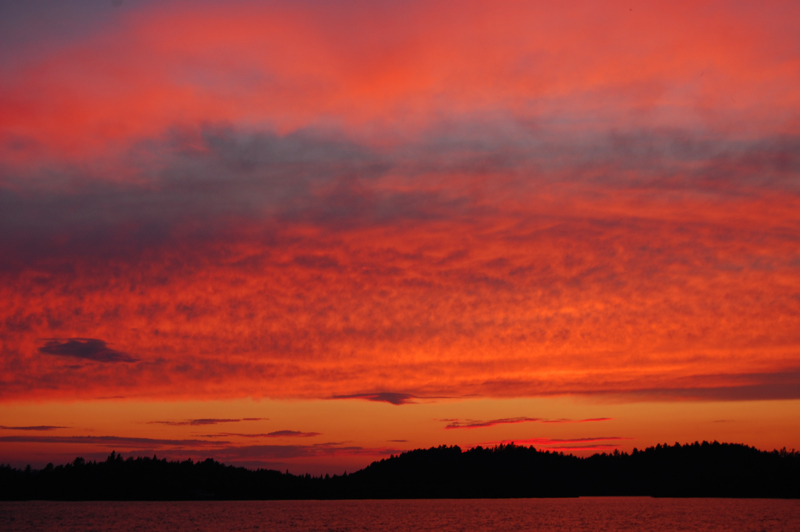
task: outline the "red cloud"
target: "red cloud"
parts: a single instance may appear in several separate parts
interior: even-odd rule
[[[368,126],[366,132],[392,139],[437,116],[457,117],[480,111],[503,112],[514,115],[539,110],[537,126],[567,116],[580,125],[652,122],[655,127],[668,128],[702,114],[711,129],[728,127],[732,118],[748,118],[751,132],[774,127],[773,113],[794,110],[797,75],[791,64],[795,33],[783,22],[800,16],[794,3],[767,10],[745,5],[721,9],[684,1],[659,4],[631,12],[625,2],[583,3],[579,7],[512,2],[490,7],[480,1],[445,1],[403,4],[357,3],[307,6],[276,3],[229,2],[224,6],[184,2],[146,6],[85,31],[57,33],[80,37],[57,41],[42,22],[21,35],[40,43],[39,47],[15,47],[18,57],[2,83],[3,135],[16,139],[6,151],[10,160],[48,153],[77,157],[111,151],[126,140],[155,137],[184,123],[267,123],[287,132],[326,118],[353,128],[374,122],[392,124],[387,132]],[[186,149],[196,149],[200,139],[190,140]],[[374,25],[382,27],[379,34],[367,29]],[[772,97],[767,103],[761,96],[767,91]]]
[[[630,13],[621,3],[587,3],[580,9],[513,2],[500,6],[436,1],[406,5],[379,2],[330,6],[153,4],[88,31],[62,32],[31,47],[15,46],[0,78],[0,314],[0,400],[283,398],[356,398],[398,405],[437,398],[579,395],[665,400],[800,399],[800,346],[798,153],[795,48],[796,4],[772,11],[753,5],[715,11],[711,26],[705,4],[674,2]]]

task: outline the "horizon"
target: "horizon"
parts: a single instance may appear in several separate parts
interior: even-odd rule
[[[519,445],[512,441],[498,443],[486,447],[479,445],[463,449],[457,445],[443,445],[411,449],[377,459],[360,469],[354,471],[330,474],[330,476],[344,476],[361,471],[373,465],[421,451],[452,450],[456,449],[461,453],[467,453],[471,451],[487,451],[494,452],[509,448],[519,448],[540,453],[584,460],[596,457],[630,457],[640,453],[648,453],[677,448],[712,447],[739,447],[761,453],[795,456],[800,456],[800,451],[786,448],[769,450],[760,449],[746,444],[714,441],[676,442],[672,444],[661,443],[641,449],[634,447],[631,452],[616,449],[612,451],[605,450],[592,452],[592,454],[578,455],[557,450],[537,449],[533,444]],[[39,471],[52,468],[61,468],[78,463],[83,464],[97,464],[118,460],[126,461],[151,460],[178,464],[185,462],[196,464],[210,461],[226,467],[236,467],[253,471],[266,470],[294,476],[305,476],[311,473],[293,473],[288,470],[265,469],[261,464],[249,468],[247,464],[240,465],[218,461],[211,457],[195,460],[190,457],[183,460],[173,460],[168,457],[133,455],[126,456],[113,450],[103,459],[87,460],[82,456],[76,456],[73,460],[57,464],[50,462],[39,468],[34,467],[30,464],[20,467],[12,464],[0,463],[0,467],[9,467],[13,469]],[[313,478],[325,478],[330,473],[323,472],[310,476]]]
[[[732,2],[505,2],[490,6],[475,0],[289,1],[33,0],[0,5],[0,433],[0,464],[38,464],[115,452],[248,464],[305,474],[342,474],[402,451],[445,444],[463,448],[514,441],[579,455],[652,446],[665,441],[734,441],[763,450],[800,447],[800,42],[797,37],[800,4],[784,0],[752,5]]]

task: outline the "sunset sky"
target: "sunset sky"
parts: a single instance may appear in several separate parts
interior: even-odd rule
[[[20,466],[104,458],[108,453],[201,459],[314,474],[351,471],[403,450],[436,445],[489,446],[508,441],[582,455],[700,439],[800,449],[800,32],[800,2],[580,1],[305,0],[279,1],[32,0],[0,2],[0,462]]]

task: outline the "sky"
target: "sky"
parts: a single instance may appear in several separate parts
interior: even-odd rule
[[[405,450],[444,444],[466,448],[511,442],[582,456],[665,443],[720,440],[766,449],[800,448],[800,41],[796,29],[800,6],[796,1],[494,2],[427,0],[258,1],[33,0],[0,4],[0,463],[37,466],[108,455],[204,459],[313,474],[348,472]]]

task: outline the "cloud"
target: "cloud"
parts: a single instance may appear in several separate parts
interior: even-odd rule
[[[256,438],[278,438],[287,437],[306,438],[320,436],[322,433],[314,432],[305,432],[290,430],[281,430],[268,433],[255,434],[239,433],[224,433],[203,435],[203,437],[233,437]]]
[[[236,423],[246,421],[257,421],[266,420],[269,418],[253,418],[231,419],[200,418],[202,419],[192,419],[180,421],[152,421],[147,423],[152,424],[160,424],[172,426],[198,426],[213,425],[225,423]]]
[[[353,398],[402,405],[439,397],[517,397],[579,395],[624,400],[749,400],[799,398],[795,348],[800,344],[800,298],[797,293],[800,138],[790,125],[796,122],[795,37],[785,11],[742,6],[716,12],[710,28],[705,6],[664,4],[611,21],[608,6],[587,2],[578,15],[558,6],[546,12],[523,2],[489,8],[477,2],[457,12],[421,2],[411,10],[378,1],[337,7],[146,5],[137,17],[89,18],[72,14],[35,24],[6,23],[13,39],[0,46],[0,307],[0,400],[96,399]],[[137,364],[53,364],[54,356],[71,359]],[[361,19],[382,21],[380,34],[355,29]],[[13,7],[23,21],[39,20],[39,12]],[[134,357],[91,338],[111,338]],[[686,27],[687,42],[668,28]]]
[[[731,373],[698,374],[676,379],[673,386],[635,388],[624,394],[631,398],[654,400],[732,401],[800,399],[800,368],[787,365],[785,369],[778,371]],[[618,396],[622,394],[607,394],[611,397]]]
[[[171,446],[204,446],[226,444],[231,442],[190,439],[162,439],[131,437],[107,436],[1,436],[0,442],[15,443],[40,443],[63,444],[85,444],[124,447],[136,447],[147,445],[160,447]]]
[[[798,14],[794,7],[758,11],[745,5],[726,10],[685,4],[659,4],[639,13],[584,1],[578,13],[560,5],[544,12],[536,5],[513,3],[490,10],[479,2],[467,2],[455,19],[449,2],[367,5],[349,2],[337,11],[319,3],[312,9],[278,3],[255,6],[249,1],[224,6],[151,5],[141,7],[140,16],[103,18],[91,31],[76,31],[99,16],[75,17],[86,9],[62,9],[73,14],[53,19],[70,21],[48,32],[54,23],[12,24],[3,29],[20,39],[43,43],[39,47],[6,45],[3,56],[11,66],[5,85],[9,109],[19,108],[7,118],[9,132],[28,134],[58,153],[77,150],[82,156],[124,139],[148,137],[177,123],[213,121],[276,124],[282,131],[313,122],[369,125],[366,132],[391,138],[414,133],[414,126],[435,116],[455,116],[479,110],[507,109],[522,113],[527,103],[539,116],[528,122],[533,129],[559,118],[574,129],[599,124],[613,130],[615,125],[643,122],[663,127],[695,123],[697,113],[705,113],[705,130],[730,128],[730,120],[750,117],[755,132],[776,126],[768,117],[782,110],[791,116],[795,73],[790,69],[794,36],[782,21]],[[380,36],[347,21],[380,20]],[[82,122],[65,128],[70,109],[83,109]],[[96,130],[106,119],[118,125],[113,134],[97,135]],[[153,50],[153,60],[145,66],[137,58],[140,50]],[[677,36],[672,29],[679,21],[686,25],[686,36]],[[87,80],[108,90],[98,93],[86,90]],[[212,37],[202,31],[212,23],[218,30]],[[220,94],[237,99],[242,106],[230,105]],[[708,8],[714,10],[715,24],[707,24]],[[774,97],[765,103],[761,97],[769,87]],[[291,61],[275,50],[292,49]],[[457,28],[474,27],[469,38]],[[629,158],[649,153],[628,151]],[[65,64],[77,75],[64,75]],[[587,81],[605,75],[601,84]],[[44,102],[50,102],[49,113],[42,112]],[[379,126],[397,131],[392,137]],[[394,61],[379,62],[389,54]],[[193,50],[191,61],[183,52]],[[131,90],[116,90],[123,83]],[[480,24],[492,18],[497,24]]]
[[[70,338],[65,341],[57,339],[48,340],[43,346],[39,347],[38,352],[44,354],[90,360],[100,362],[123,362],[127,363],[136,362],[140,360],[122,352],[109,348],[105,341],[89,338]]]
[[[562,418],[563,419],[550,420],[544,419],[540,422],[550,424],[569,423],[580,423],[595,422],[610,421],[614,418],[593,418],[577,420],[574,420]]]
[[[291,430],[282,430],[276,431],[266,434],[267,437],[312,437],[321,435],[320,433],[314,432],[303,432]]]
[[[445,427],[445,429],[466,429],[483,428],[503,424],[514,424],[532,422],[540,422],[542,418],[517,417],[515,418],[510,418],[496,419],[487,421],[465,420],[438,420],[441,421],[447,421],[449,422]]]
[[[0,425],[0,429],[7,430],[12,430],[35,431],[48,431],[67,428],[62,426],[50,426],[46,425],[38,426],[4,426]]]
[[[440,419],[437,421],[448,422],[444,429],[464,429],[483,428],[503,424],[512,424],[532,422],[547,423],[547,424],[558,423],[580,423],[609,421],[613,418],[594,418],[578,420],[565,419],[550,420],[541,418],[519,417],[515,418],[507,418],[484,421],[469,420],[449,419]]]
[[[313,224],[336,230],[449,220],[506,213],[522,220],[540,215],[569,214],[568,204],[583,204],[589,217],[609,215],[605,207],[596,212],[598,197],[631,207],[656,203],[660,209],[681,211],[685,200],[698,201],[694,193],[708,194],[728,202],[793,188],[798,194],[792,177],[800,168],[800,137],[779,137],[749,141],[701,138],[690,130],[639,130],[623,133],[591,132],[578,149],[572,142],[573,131],[552,131],[546,142],[514,115],[460,118],[457,123],[434,124],[409,143],[387,151],[312,126],[283,135],[228,125],[200,125],[188,132],[165,132],[133,147],[117,164],[135,170],[134,183],[84,177],[85,165],[48,167],[39,178],[26,169],[0,189],[0,241],[9,249],[0,260],[0,269],[19,270],[34,261],[53,269],[72,258],[97,259],[126,258],[176,244],[181,236],[206,242],[220,238],[242,239],[242,223],[273,232],[276,224]],[[314,269],[330,268],[343,264],[331,255],[300,253],[291,258],[291,264]],[[478,194],[471,187],[485,180],[474,169],[504,176],[492,185],[492,195]],[[61,175],[69,186],[47,180],[45,176]],[[641,209],[648,218],[670,213]],[[142,160],[150,161],[159,171],[140,165]],[[520,209],[527,197],[531,209]],[[566,184],[567,198],[557,188]],[[432,186],[420,186],[421,176]]]
[[[388,392],[380,392],[376,393],[343,395],[334,395],[332,399],[362,399],[375,402],[384,402],[395,405],[414,404],[417,397],[411,394]]]

